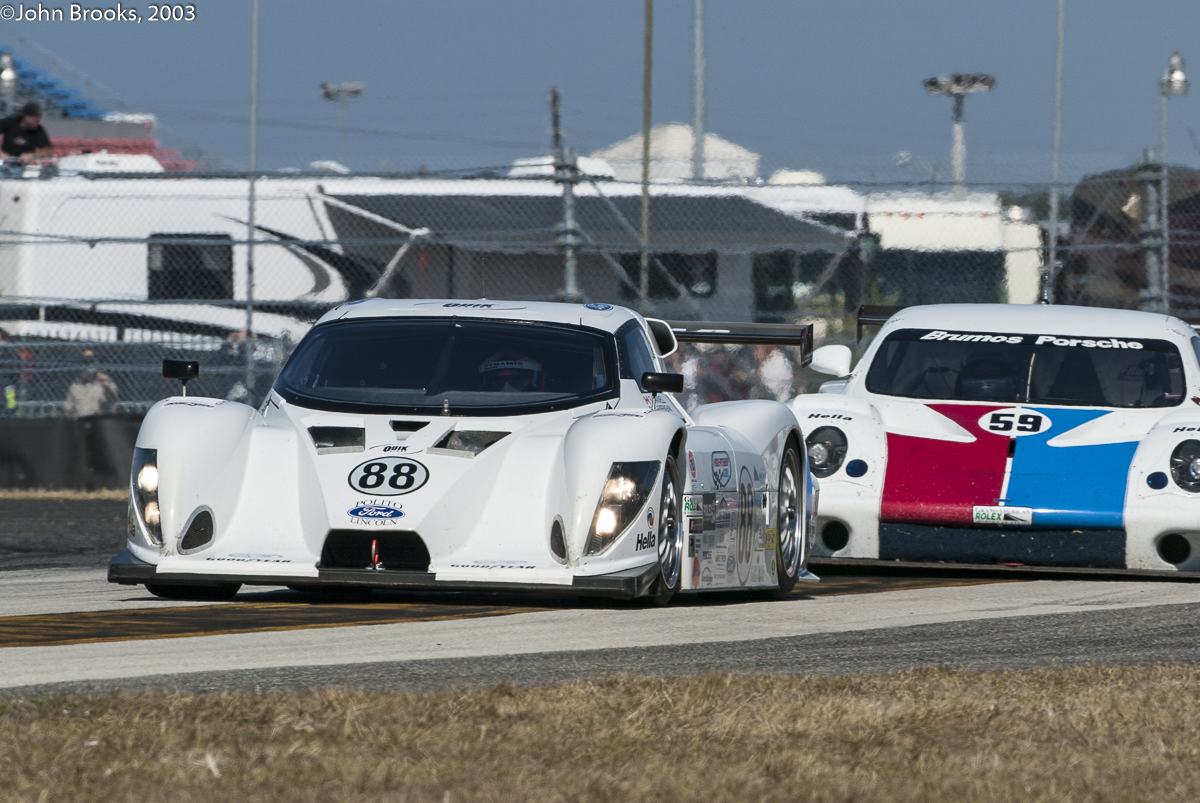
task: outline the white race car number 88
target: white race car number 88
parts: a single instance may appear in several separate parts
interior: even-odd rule
[[[398,457],[381,457],[361,464],[353,469],[348,478],[349,485],[357,491],[367,492],[379,496],[393,496],[407,494],[419,489],[427,482],[429,475],[428,471],[424,465],[411,459]]]
[[[1048,431],[1051,427],[1051,421],[1048,416],[1032,410],[1019,408],[1008,408],[987,413],[980,418],[978,424],[980,428],[994,433],[1010,437],[1017,437],[1036,434]]]

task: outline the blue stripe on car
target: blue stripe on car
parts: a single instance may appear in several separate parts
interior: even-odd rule
[[[1049,446],[1048,441],[1088,422],[1109,414],[1109,411],[1054,408],[1042,409],[1032,408],[1051,419],[1052,428],[1046,432],[1017,438],[1007,496],[1007,505],[1033,508],[1034,527],[1070,527],[1094,529],[1114,529],[1123,527],[1123,510],[1129,468],[1138,445],[1136,441],[1110,444],[1075,446]]]

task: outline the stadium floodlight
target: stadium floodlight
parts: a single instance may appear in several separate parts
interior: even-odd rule
[[[339,112],[339,162],[344,164],[346,160],[344,143],[345,128],[344,121],[346,104],[350,99],[359,97],[364,93],[365,85],[361,82],[344,82],[339,86],[326,83],[319,84],[323,99],[337,101]]]
[[[0,53],[0,94],[7,96],[15,94],[17,88],[18,76],[13,58],[11,52],[4,51]]]
[[[1161,250],[1157,281],[1152,276],[1149,285],[1158,295],[1157,311],[1170,312],[1170,301],[1169,186],[1167,159],[1167,112],[1167,99],[1172,96],[1179,97],[1187,95],[1188,86],[1184,61],[1179,51],[1173,51],[1160,82],[1160,150],[1159,154],[1161,190],[1160,194]]]
[[[983,74],[956,74],[941,76],[927,79],[922,83],[927,93],[933,95],[948,95],[954,99],[953,116],[953,135],[952,158],[956,195],[964,195],[966,153],[963,126],[963,102],[966,95],[981,92],[989,91],[994,87],[996,80],[994,76]]]

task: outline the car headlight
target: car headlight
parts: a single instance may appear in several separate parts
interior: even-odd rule
[[[825,478],[836,472],[841,466],[847,454],[848,442],[844,433],[836,427],[824,426],[813,431],[806,439],[806,444],[810,470],[817,478]]]
[[[605,483],[584,550],[585,555],[596,555],[608,548],[636,518],[649,499],[660,468],[659,461],[613,463]]]
[[[131,470],[130,501],[130,536],[135,533],[135,521],[148,536],[152,542],[158,545],[162,545],[161,518],[158,495],[159,476],[157,466],[157,450],[149,449],[135,448]]]
[[[1200,492],[1200,441],[1194,440],[1187,440],[1178,444],[1172,453],[1170,460],[1170,468],[1171,474],[1176,484],[1185,490],[1193,493]]]

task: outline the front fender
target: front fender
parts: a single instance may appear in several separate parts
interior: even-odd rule
[[[1171,571],[1200,571],[1200,493],[1190,492],[1179,486],[1171,476],[1170,458],[1173,451],[1184,440],[1200,440],[1200,414],[1193,410],[1179,410],[1163,417],[1142,439],[1130,465],[1125,499],[1126,568]],[[1158,551],[1159,539],[1173,532],[1184,536],[1191,543],[1191,555],[1178,565],[1165,561]],[[1154,474],[1166,475],[1165,487],[1155,488],[1149,483]]]
[[[568,488],[572,494],[569,520],[564,522],[570,556],[581,556],[604,485],[612,464],[616,462],[651,461],[664,462],[676,433],[684,428],[682,420],[672,412],[665,410],[637,412],[621,410],[607,410],[575,421],[566,434],[564,445],[564,466]],[[610,560],[620,548],[623,538],[605,554]],[[655,490],[661,485],[661,469]],[[586,558],[580,558],[581,566],[588,562]]]
[[[227,512],[235,508],[244,477],[248,444],[247,432],[262,419],[255,409],[243,404],[216,399],[196,397],[174,397],[158,402],[145,416],[136,441],[137,448],[157,450],[163,555],[174,554],[182,529],[193,511],[201,504]]]

